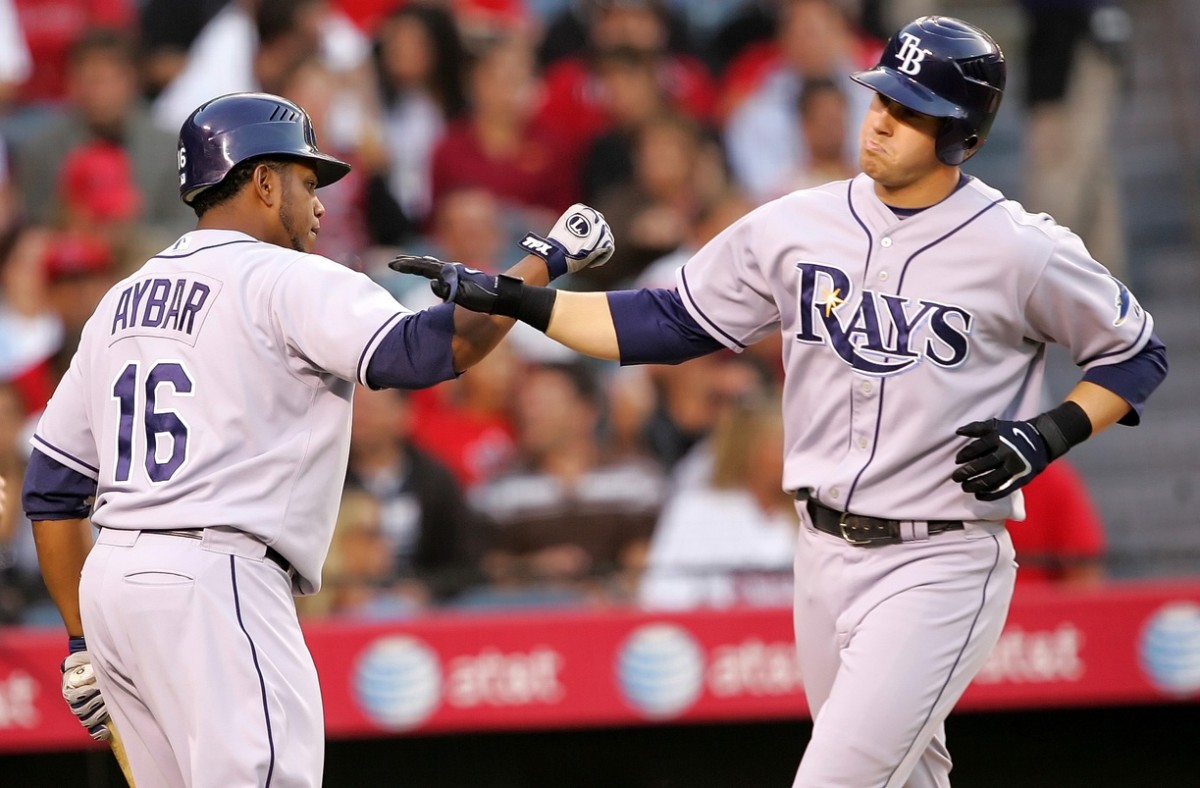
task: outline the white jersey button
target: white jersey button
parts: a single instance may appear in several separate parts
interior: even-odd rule
[[[860,436],[858,439],[858,444],[859,448],[866,448],[868,444],[868,439],[864,436]]]
[[[839,496],[839,491],[837,487],[830,488],[830,495],[832,499],[837,499]]]
[[[882,247],[887,248],[892,247],[892,239],[889,237],[883,237],[880,242]]]
[[[887,281],[889,277],[888,271],[881,271],[878,276],[880,281]]]
[[[866,381],[861,384],[861,391],[865,394],[871,394],[873,390],[873,386],[870,381]]]

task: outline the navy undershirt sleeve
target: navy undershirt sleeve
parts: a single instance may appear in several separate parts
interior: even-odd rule
[[[60,463],[35,448],[32,452],[25,473],[22,495],[22,505],[28,519],[32,521],[47,520],[67,520],[89,517],[91,510],[90,500],[94,497],[97,487],[96,481]]]
[[[1157,336],[1153,334],[1138,354],[1120,363],[1093,367],[1084,374],[1083,380],[1096,384],[1120,396],[1130,404],[1131,409],[1118,423],[1131,426],[1138,425],[1146,401],[1150,395],[1165,379],[1168,369],[1165,346]]]
[[[458,376],[453,367],[452,341],[454,334],[454,304],[442,304],[409,315],[400,320],[384,338],[370,360],[366,374],[367,384],[373,389],[390,388],[413,389],[424,388]]]
[[[657,363],[674,364],[719,350],[725,347],[705,331],[686,310],[676,289],[649,289],[609,292],[607,298],[617,336],[621,365]]]

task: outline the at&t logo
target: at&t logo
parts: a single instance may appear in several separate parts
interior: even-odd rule
[[[703,689],[706,665],[704,651],[686,630],[672,624],[653,624],[637,628],[623,644],[617,656],[617,675],[619,686],[626,700],[648,717],[659,719],[673,717],[683,712],[695,702]]]
[[[369,717],[379,725],[395,730],[416,728],[429,717],[439,704],[442,693],[442,671],[438,655],[421,640],[406,636],[384,637],[371,645],[359,659],[354,671],[354,689],[360,704]]]
[[[1143,668],[1151,680],[1160,690],[1175,696],[1185,696],[1200,692],[1200,606],[1190,602],[1175,602],[1162,608],[1150,619],[1142,633],[1139,646],[1139,654]]]

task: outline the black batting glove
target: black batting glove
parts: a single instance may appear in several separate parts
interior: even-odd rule
[[[994,419],[973,422],[958,428],[955,434],[975,439],[958,451],[954,460],[959,466],[952,475],[952,481],[961,484],[964,491],[983,501],[995,501],[1008,495],[1027,484],[1047,467],[1054,457],[1045,439],[1030,421],[1007,421]]]
[[[470,268],[459,262],[447,262],[428,256],[401,255],[389,262],[389,268],[400,273],[415,274],[430,279],[432,292],[444,302],[451,302],[471,311],[489,314],[510,314],[512,310],[503,311],[506,306],[513,307],[508,302],[516,299],[522,286],[521,280],[507,275],[493,275]]]

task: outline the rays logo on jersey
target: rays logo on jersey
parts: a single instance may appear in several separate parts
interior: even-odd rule
[[[956,367],[966,359],[969,349],[968,339],[974,316],[960,306],[864,290],[855,305],[852,299],[852,281],[845,272],[833,266],[803,260],[795,265],[800,275],[797,341],[809,344],[828,344],[846,364],[865,374],[885,376],[902,372],[925,360],[944,368]]]
[[[1132,295],[1128,289],[1124,284],[1114,277],[1110,277],[1117,287],[1117,294],[1115,298],[1114,305],[1116,309],[1116,316],[1112,324],[1114,327],[1122,325],[1127,319],[1134,304]]]

